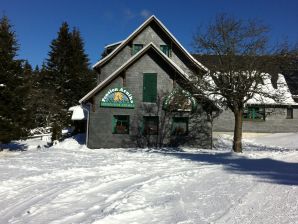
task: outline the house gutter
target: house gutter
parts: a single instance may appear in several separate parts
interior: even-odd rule
[[[87,114],[87,119],[86,134],[86,145],[88,148],[88,141],[89,137],[88,139],[89,133],[89,121],[90,113],[90,109],[88,109],[86,104],[81,103],[80,105],[83,110],[87,112],[88,116]]]

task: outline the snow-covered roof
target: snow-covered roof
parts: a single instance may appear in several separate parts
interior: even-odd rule
[[[86,120],[88,115],[86,110],[83,109],[82,106],[78,105],[76,106],[70,107],[69,110],[70,111],[74,112],[72,114],[71,120]]]
[[[263,76],[263,84],[258,84],[261,85],[257,88],[260,89],[263,94],[259,94],[255,93],[253,97],[246,102],[249,105],[269,105],[284,106],[297,105],[298,107],[298,103],[294,102],[293,96],[290,91],[284,76],[282,74],[278,74],[277,84],[277,88],[274,88],[274,86],[272,82],[271,75],[267,73],[263,73],[262,78]],[[211,76],[205,73],[204,78],[205,82],[211,87],[210,91],[206,90],[205,94],[209,96],[209,98],[221,105],[223,101],[223,97],[222,96],[218,94],[214,94],[211,89],[215,87],[215,84]],[[217,74],[220,75],[220,73]]]
[[[247,101],[247,104],[278,105],[298,105],[294,100],[286,81],[284,75],[280,74],[278,74],[277,84],[277,88],[274,88],[271,80],[271,76],[269,74],[265,74],[263,79],[264,85],[261,86],[263,92],[266,94],[277,97],[275,98],[277,99],[269,98],[271,97],[262,96],[259,94],[255,94],[253,98]]]
[[[116,47],[112,52],[102,59],[92,66],[94,68],[105,63],[106,62],[115,55],[125,46],[140,32],[147,26],[150,22],[155,21],[160,27],[171,39],[180,49],[194,64],[205,71],[208,71],[208,69],[194,58],[180,43],[168,29],[163,25],[161,21],[160,21],[153,15],[150,17],[142,24],[131,34]]]

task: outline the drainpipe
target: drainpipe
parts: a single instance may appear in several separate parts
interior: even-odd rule
[[[88,109],[88,105],[81,103],[80,105],[83,110],[87,112],[87,119],[86,134],[86,145],[88,148],[88,141],[89,137],[88,139],[89,133],[89,124],[90,110],[90,106]]]

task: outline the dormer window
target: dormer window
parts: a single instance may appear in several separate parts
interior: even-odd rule
[[[133,44],[132,47],[132,55],[134,55],[138,52],[143,48],[143,44]]]
[[[160,50],[169,57],[171,57],[171,48],[167,45],[160,45]]]

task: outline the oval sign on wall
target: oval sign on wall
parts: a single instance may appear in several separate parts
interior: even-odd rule
[[[133,99],[133,97],[131,93],[125,89],[121,87],[119,88],[116,87],[116,88],[109,89],[107,93],[105,94],[100,103],[100,106],[103,107],[111,107],[130,108],[134,108],[135,106]]]

